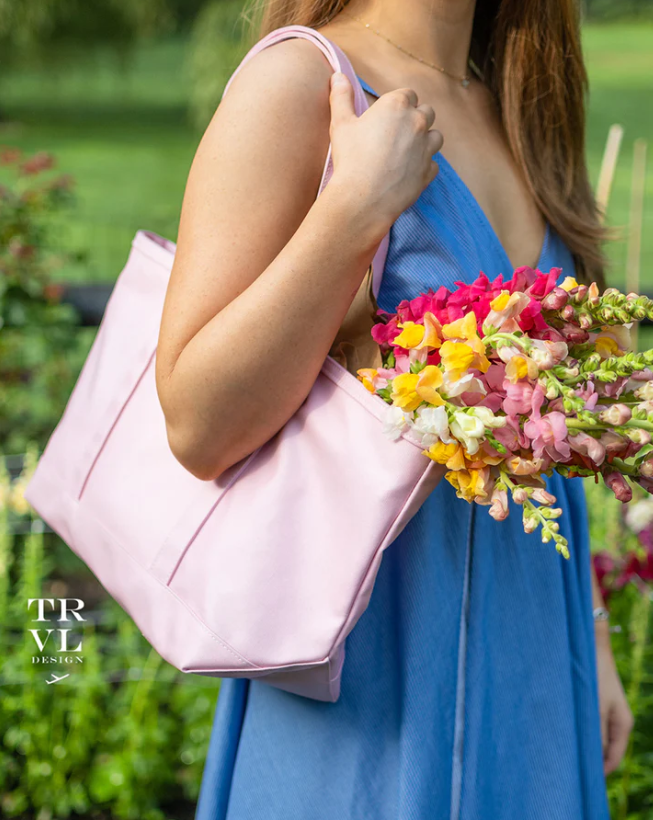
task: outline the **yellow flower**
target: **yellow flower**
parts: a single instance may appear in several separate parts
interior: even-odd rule
[[[450,378],[455,382],[470,369],[476,358],[476,354],[472,348],[467,344],[462,342],[445,341],[440,349],[441,360],[446,372],[450,374]]]
[[[405,349],[416,348],[422,341],[425,331],[424,325],[409,321],[397,325],[403,329],[400,334],[394,338],[393,343]]]
[[[395,376],[392,380],[392,386],[391,399],[394,406],[398,406],[407,411],[415,410],[422,402],[422,398],[417,394],[416,389],[420,374],[406,373]]]
[[[602,358],[606,358],[617,355],[621,352],[617,343],[614,339],[608,336],[599,336],[596,340],[595,346],[597,351],[601,356]]]
[[[439,406],[445,403],[436,388],[443,383],[443,374],[439,367],[432,365],[427,365],[418,373],[404,373],[394,377],[392,381],[392,390],[391,397],[393,404],[407,411],[414,410],[424,401],[434,406]]]
[[[357,374],[359,378],[362,382],[366,389],[375,394],[375,389],[373,383],[373,379],[378,375],[378,371],[374,368],[362,368],[357,370]]]
[[[425,401],[434,406],[439,406],[445,403],[436,389],[443,383],[443,374],[439,367],[432,365],[428,365],[420,371],[415,389],[417,394]]]
[[[512,382],[516,382],[517,380],[526,378],[528,375],[528,363],[525,356],[516,355],[511,358],[506,367],[506,375]]]
[[[441,337],[442,327],[436,317],[432,313],[427,311],[423,316],[425,330],[423,338],[418,347],[426,347],[436,349],[440,348],[442,341]]]
[[[461,444],[457,442],[453,442],[449,444],[444,444],[441,440],[422,452],[436,462],[444,465],[451,470],[460,470],[465,469],[466,464],[465,457],[465,451]]]
[[[566,291],[570,291],[574,288],[578,287],[578,282],[572,276],[567,276],[559,286],[561,288]]]
[[[499,311],[504,310],[508,303],[511,295],[509,291],[504,290],[496,297],[490,302],[490,306],[492,310]]]
[[[399,323],[396,325],[402,329],[400,334],[394,338],[393,343],[405,349],[439,348],[441,344],[441,339],[439,334],[441,330],[441,326],[436,317],[431,312],[425,312],[423,319],[423,324],[410,321]]]
[[[471,340],[478,337],[477,332],[477,325],[475,313],[471,312],[463,317],[453,322],[444,325],[442,329],[443,336],[449,339],[458,339]]]
[[[465,469],[446,473],[445,477],[456,490],[456,495],[470,502],[476,499],[484,499],[488,497],[486,487],[489,476],[489,471],[486,467],[481,469]]]
[[[526,378],[535,379],[539,373],[539,369],[535,361],[527,356],[518,354],[512,356],[507,363],[505,372],[507,377],[512,383],[516,383],[518,380]]]
[[[485,373],[491,364],[485,355],[485,345],[478,335],[476,317],[474,313],[470,312],[462,318],[443,326],[441,334],[449,340],[463,340],[458,342],[445,342],[440,350],[444,362],[443,350],[447,347],[447,357],[451,363],[450,367],[445,366],[446,371],[456,371],[459,375],[452,375],[453,381],[458,380],[469,368],[475,368]],[[463,367],[465,348],[471,349],[474,355],[471,361]],[[447,344],[463,345],[458,351]]]

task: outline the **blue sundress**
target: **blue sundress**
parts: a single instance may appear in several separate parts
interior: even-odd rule
[[[368,607],[348,637],[339,701],[329,704],[287,693],[255,680],[225,678],[222,682],[195,820],[609,820],[602,759],[586,507],[581,479],[566,480],[556,474],[547,483],[563,509],[560,530],[568,539],[571,556],[567,561],[551,545],[523,532],[520,510],[512,504],[508,520],[496,523],[486,511],[457,498],[454,489],[443,480],[402,533],[385,552]],[[445,157],[438,153],[439,175],[394,223],[378,303],[385,311],[431,287],[472,281],[482,269],[490,278],[513,273],[509,258],[478,202]],[[571,276],[575,265],[567,247],[549,225],[537,267],[544,271],[555,265]]]

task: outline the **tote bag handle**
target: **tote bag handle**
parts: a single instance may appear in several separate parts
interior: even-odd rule
[[[222,96],[223,98],[234,79],[245,64],[263,49],[282,41],[294,38],[306,39],[314,43],[324,55],[334,70],[343,72],[348,78],[354,90],[354,104],[356,115],[360,116],[369,106],[362,87],[349,60],[343,51],[334,43],[312,28],[299,25],[292,25],[277,29],[261,39],[252,47],[232,74],[224,88]],[[379,292],[388,248],[389,234],[386,234],[379,245],[372,261],[372,277],[371,288],[363,281],[361,289],[370,290],[375,300]],[[333,173],[332,145],[330,144],[317,196],[321,194]]]

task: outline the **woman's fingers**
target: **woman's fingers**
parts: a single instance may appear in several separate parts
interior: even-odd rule
[[[416,111],[419,111],[423,115],[426,128],[426,131],[430,129],[434,122],[436,117],[435,112],[432,106],[426,104],[422,104],[416,106]]]
[[[407,87],[403,87],[395,90],[394,92],[388,92],[391,94],[395,94],[401,98],[405,98],[408,103],[414,107],[417,107],[418,103],[418,97],[416,92],[411,88]]]
[[[430,129],[427,135],[428,147],[431,156],[436,153],[442,148],[443,142],[443,135],[439,130],[435,129]]]

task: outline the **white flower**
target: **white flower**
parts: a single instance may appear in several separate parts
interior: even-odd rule
[[[653,500],[645,499],[632,504],[628,504],[625,516],[627,525],[636,533],[638,533],[645,529],[653,523]]]
[[[383,430],[384,434],[396,441],[407,428],[412,419],[412,413],[405,411],[401,408],[396,406],[388,406],[384,422]]]
[[[506,426],[507,418],[504,416],[495,416],[490,408],[483,406],[476,406],[467,411],[479,418],[486,428],[498,428]]]
[[[425,447],[429,447],[440,440],[446,444],[453,441],[450,435],[447,412],[443,406],[436,407],[422,407],[418,409],[417,417],[412,427],[412,432],[416,434],[421,445]]]
[[[647,381],[641,386],[636,389],[634,395],[639,399],[649,401],[653,399],[653,381]]]
[[[449,398],[453,398],[465,392],[475,392],[485,394],[487,392],[481,380],[472,373],[468,373],[462,376],[456,381],[452,381],[450,372],[443,373],[443,382],[438,391]]]
[[[555,342],[543,340],[531,340],[530,356],[541,370],[547,370],[561,363],[568,355],[568,345],[564,342]]]
[[[454,413],[453,419],[450,426],[451,431],[458,441],[463,444],[468,453],[472,455],[478,451],[480,440],[485,434],[485,425],[482,420],[473,414],[458,411]]]

